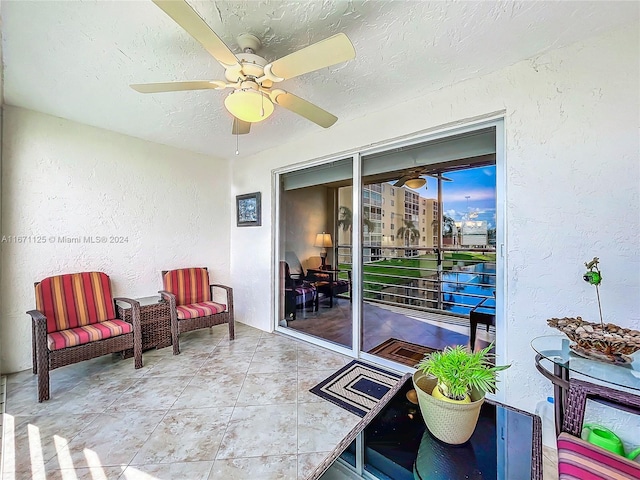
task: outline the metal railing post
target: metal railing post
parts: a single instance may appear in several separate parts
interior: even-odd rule
[[[442,259],[441,254],[441,249],[436,249],[437,263],[437,310],[443,310],[443,291],[442,287],[443,273]]]

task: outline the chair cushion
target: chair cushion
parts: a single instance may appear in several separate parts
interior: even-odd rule
[[[627,459],[565,432],[561,432],[557,440],[558,452],[558,466],[559,480],[608,480],[615,479],[619,480],[640,478],[640,464]]]
[[[163,279],[163,283],[164,289],[172,293],[176,296],[176,305],[179,306],[211,301],[211,296],[208,272],[206,268],[187,268],[183,269],[171,270],[164,274]]]
[[[111,293],[109,276],[101,272],[86,272],[80,273],[60,275],[46,278],[35,285],[36,308],[47,317],[47,332],[50,333],[102,322],[116,317]]]
[[[94,341],[102,340],[124,334],[131,333],[133,327],[130,323],[120,320],[109,320],[106,321],[84,326],[69,329],[50,333],[48,335],[48,346],[49,350],[57,350],[65,348],[88,343]]]
[[[202,317],[212,315],[226,311],[226,305],[210,301],[205,302],[200,302],[176,307],[177,315],[177,319],[185,319]]]
[[[314,300],[317,294],[317,291],[314,285],[307,284],[303,284],[294,288],[296,295],[296,305],[303,305],[309,301]]]

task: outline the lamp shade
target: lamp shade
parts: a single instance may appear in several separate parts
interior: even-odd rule
[[[422,178],[414,178],[406,181],[405,184],[408,187],[414,189],[420,188],[426,184],[426,179]]]
[[[314,245],[316,247],[318,247],[323,248],[332,247],[332,242],[331,235],[328,233],[319,233],[316,235],[316,239]]]
[[[227,96],[224,102],[227,109],[233,116],[243,121],[253,123],[259,122],[269,117],[274,112],[274,106],[270,99],[264,94],[258,91],[251,89],[244,89],[240,90],[236,90]]]

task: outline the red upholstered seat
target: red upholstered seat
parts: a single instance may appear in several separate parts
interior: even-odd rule
[[[176,305],[178,306],[211,301],[211,296],[208,272],[206,268],[186,268],[168,271],[163,276],[163,285],[165,290],[175,295],[176,299]]]
[[[94,341],[101,340],[120,335],[130,333],[134,330],[130,323],[119,320],[109,320],[106,321],[50,333],[46,336],[49,350],[57,350],[83,344]]]
[[[558,471],[560,480],[605,480],[616,479],[623,480],[640,479],[640,464],[618,455],[565,432],[561,432],[557,440],[558,452]]]
[[[108,354],[133,350],[135,368],[143,367],[140,316],[140,306],[138,301],[122,297],[113,299],[109,276],[102,272],[83,272],[48,277],[35,284],[36,309],[26,312],[31,316],[32,338],[33,373],[38,375],[38,402],[50,399],[50,370]],[[115,299],[130,304],[131,314],[127,322],[118,320],[115,309]]]
[[[584,419],[588,398],[606,400],[609,408],[622,408],[637,412],[640,408],[640,396],[627,392],[572,378],[569,382],[569,391],[566,399],[562,430],[557,440],[558,454],[558,471],[560,480],[623,480],[640,479],[640,464],[580,439],[584,424]]]
[[[210,301],[205,302],[201,302],[178,306],[176,308],[177,314],[177,318],[181,320],[186,319],[199,317],[212,315],[226,311],[226,305]]]
[[[36,300],[36,308],[47,317],[47,333],[84,326],[117,318],[116,317],[110,286],[109,276],[101,272],[85,272],[80,273],[60,275],[46,278],[37,284],[35,288]]]
[[[168,302],[170,306],[173,350],[175,355],[180,354],[179,343],[179,334],[198,329],[211,327],[225,323],[229,324],[229,339],[234,340],[233,290],[231,287],[219,284],[211,284],[207,267],[198,268],[184,268],[162,272],[163,288],[160,293],[164,301]],[[224,304],[212,301],[214,288],[226,292],[226,300]]]

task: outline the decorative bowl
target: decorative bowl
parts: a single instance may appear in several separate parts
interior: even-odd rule
[[[563,318],[552,318],[547,320],[548,325],[559,330],[576,344],[570,347],[578,354],[613,363],[631,363],[629,356],[640,349],[640,331],[620,327],[610,323],[604,325],[604,329],[600,323],[585,322],[581,317],[574,318],[565,317]]]

